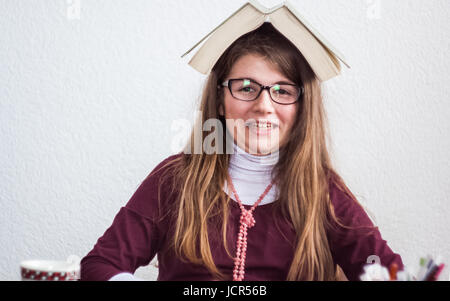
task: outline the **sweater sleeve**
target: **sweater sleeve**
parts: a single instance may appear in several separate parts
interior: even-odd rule
[[[134,273],[138,267],[147,265],[154,257],[157,251],[158,241],[158,232],[154,223],[149,219],[142,216],[126,207],[122,207],[114,219],[112,224],[98,240],[94,247],[81,261],[81,280],[96,281],[104,281],[108,280],[113,276],[123,272]]]
[[[122,207],[115,217],[112,224],[98,240],[93,249],[82,259],[80,268],[81,280],[94,280],[105,281],[120,273],[129,273],[134,274],[135,270],[141,266],[148,265],[160,249],[163,244],[166,237],[167,221],[161,218],[167,210],[165,203],[169,202],[167,193],[168,186],[166,182],[162,185],[160,181],[162,171],[161,167],[167,162],[176,156],[170,156],[159,164],[141,184],[128,202],[125,207]],[[158,189],[162,186],[161,190]]]
[[[342,224],[347,227],[343,227],[334,222],[333,229],[329,233],[329,240],[331,252],[335,263],[341,267],[349,281],[358,281],[360,276],[363,272],[363,267],[374,258],[379,258],[381,265],[389,268],[392,263],[396,263],[400,271],[404,268],[402,260],[400,256],[392,251],[385,240],[382,237],[378,227],[375,227],[362,207],[350,196],[346,193],[333,186],[330,191],[330,197],[334,210],[335,215]]]

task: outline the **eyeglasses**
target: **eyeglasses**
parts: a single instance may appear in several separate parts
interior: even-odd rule
[[[263,90],[267,89],[268,90],[272,100],[276,103],[283,105],[288,105],[296,103],[304,93],[304,88],[293,84],[276,84],[268,86],[264,86],[252,80],[248,79],[229,79],[217,87],[228,87],[230,92],[233,97],[239,100],[246,101],[254,101],[259,97]]]

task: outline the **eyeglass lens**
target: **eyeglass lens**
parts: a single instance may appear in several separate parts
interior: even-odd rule
[[[233,96],[241,100],[248,101],[255,100],[260,93],[261,87],[256,83],[250,80],[246,79],[242,79],[238,80],[230,80],[231,87],[230,85],[231,91]],[[296,102],[299,97],[300,91],[299,87],[292,85],[278,84],[273,86],[270,90],[270,94],[273,100],[279,103],[288,104]]]

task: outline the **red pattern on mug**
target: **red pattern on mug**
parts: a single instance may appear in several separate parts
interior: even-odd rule
[[[21,269],[21,273],[22,279],[28,280],[47,281],[72,281],[77,280],[80,278],[79,271],[63,272],[50,272],[27,269],[22,267]]]

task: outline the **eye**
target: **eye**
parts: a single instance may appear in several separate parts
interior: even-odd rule
[[[288,94],[289,96],[290,93],[288,91],[281,89],[277,91],[278,93],[284,95],[284,94]]]
[[[296,87],[288,85],[277,85],[272,88],[272,93],[276,95],[287,97],[296,96],[294,95],[298,94],[298,90]]]
[[[243,92],[241,91],[246,92],[253,92],[254,91],[253,88],[251,87],[246,87],[242,88],[238,91]],[[251,91],[252,89],[253,91]]]
[[[274,92],[274,93],[282,95],[290,95],[292,94],[288,91],[279,87],[275,86],[273,90]]]

